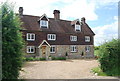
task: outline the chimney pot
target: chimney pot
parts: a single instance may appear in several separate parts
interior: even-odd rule
[[[23,7],[19,7],[19,15],[22,16],[23,14]]]
[[[56,20],[60,19],[60,11],[58,10],[54,10],[53,15],[54,13],[54,17]]]
[[[86,21],[85,17],[83,17],[82,16],[81,21],[84,25],[86,22]]]

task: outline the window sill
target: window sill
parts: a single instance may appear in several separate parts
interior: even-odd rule
[[[35,38],[34,40],[28,39],[26,40],[29,41],[35,41]]]
[[[36,52],[26,52],[29,54],[34,54]]]
[[[77,53],[77,51],[71,51],[71,53]]]
[[[84,41],[87,42],[91,42],[89,41]]]
[[[55,52],[50,52],[50,54],[55,54]]]

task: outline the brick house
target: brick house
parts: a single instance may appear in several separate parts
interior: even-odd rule
[[[42,58],[43,57],[48,58],[49,56],[56,57],[65,57],[66,55],[70,58],[81,58],[82,56],[87,57],[94,57],[94,33],[91,29],[86,22],[84,17],[80,19],[82,20],[77,19],[73,21],[68,20],[64,20],[60,19],[60,11],[58,10],[53,10],[54,18],[48,18],[46,14],[44,14],[41,16],[24,15],[23,12],[23,7],[20,7],[19,10],[19,14],[20,18],[23,23],[22,28],[23,38],[25,39],[26,43],[25,52],[26,50],[26,56],[38,57]]]

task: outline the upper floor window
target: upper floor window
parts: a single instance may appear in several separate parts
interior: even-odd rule
[[[35,47],[33,46],[27,46],[27,53],[35,53]]]
[[[47,37],[48,40],[56,40],[56,34],[48,34]]]
[[[75,31],[81,31],[81,26],[79,25],[75,25]]]
[[[85,49],[86,52],[90,52],[90,46],[86,46]]]
[[[77,41],[77,36],[70,36],[70,40],[73,41]]]
[[[55,53],[55,46],[51,46],[50,51],[50,53]]]
[[[40,20],[40,24],[41,28],[48,28],[48,21],[44,20]]]
[[[85,36],[85,42],[90,42],[90,36]]]
[[[27,40],[34,41],[35,39],[35,34],[33,33],[27,33]]]
[[[76,45],[72,45],[70,46],[71,52],[77,52],[77,48]]]

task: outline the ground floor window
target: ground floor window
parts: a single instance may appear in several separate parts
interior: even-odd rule
[[[35,53],[35,46],[27,46],[27,53]]]
[[[71,45],[70,48],[71,52],[77,52],[77,49],[76,45]]]
[[[86,46],[85,49],[86,52],[90,52],[90,46]]]
[[[55,46],[51,46],[50,51],[50,53],[55,53]]]

